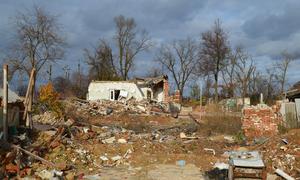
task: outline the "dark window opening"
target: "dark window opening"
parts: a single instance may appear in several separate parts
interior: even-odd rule
[[[118,100],[120,94],[120,90],[114,90],[114,100]]]
[[[149,90],[147,90],[147,99],[150,100],[151,100],[151,91]]]

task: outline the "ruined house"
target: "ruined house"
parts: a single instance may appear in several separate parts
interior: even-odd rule
[[[119,100],[123,98],[128,99],[134,98],[135,100],[140,101],[146,99],[157,102],[168,102],[168,90],[169,92],[168,83],[168,77],[165,75],[153,78],[136,78],[131,80],[125,81],[93,81],[89,84],[88,91],[87,100],[109,100],[114,101]]]

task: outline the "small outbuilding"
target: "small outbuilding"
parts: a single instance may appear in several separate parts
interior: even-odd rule
[[[14,126],[19,126],[20,120],[22,116],[22,110],[24,110],[24,107],[23,100],[18,94],[13,91],[9,89],[8,90],[8,125],[9,127]],[[0,127],[2,130],[3,124],[3,88],[0,88],[0,99],[1,103],[0,112]]]
[[[109,100],[114,101],[122,99],[129,99],[133,98],[138,101],[146,99],[153,101],[160,102],[168,102],[168,93],[169,89],[168,84],[168,77],[165,75],[157,77],[151,78],[136,78],[131,80],[125,81],[93,81],[89,84],[88,91],[87,100]]]

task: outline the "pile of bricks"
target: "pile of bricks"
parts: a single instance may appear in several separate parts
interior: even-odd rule
[[[168,98],[168,102],[171,102],[180,104],[182,101],[182,97],[179,90],[176,90],[174,94],[175,95],[170,95]]]
[[[173,101],[176,103],[181,103],[182,102],[182,98],[179,90],[176,90],[174,96],[173,97]]]
[[[274,135],[278,133],[278,126],[279,120],[276,113],[274,112],[272,108],[264,104],[258,104],[260,105],[247,107],[243,109],[242,129],[243,129],[245,135],[248,139],[252,139],[262,137],[268,137]]]

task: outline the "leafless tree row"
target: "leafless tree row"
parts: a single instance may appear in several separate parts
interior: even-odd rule
[[[263,93],[269,100],[283,93],[287,85],[287,75],[290,64],[295,58],[285,50],[281,55],[281,59],[277,61],[264,72],[257,67],[254,59],[241,45],[235,48],[230,45],[229,38],[227,32],[223,29],[220,21],[216,20],[210,30],[202,33],[199,37],[180,39],[175,40],[170,43],[161,44],[155,54],[155,59],[153,62],[158,65],[152,69],[145,67],[145,72],[150,76],[157,76],[163,74],[168,74],[178,90],[183,94],[187,90],[187,86],[191,87],[193,97],[199,97],[199,87],[195,80],[201,78],[204,82],[203,94],[207,97],[213,97],[217,102],[220,98],[254,96],[258,97],[259,93]],[[54,82],[58,90],[61,85],[71,83],[72,88],[84,92],[79,95],[83,96],[88,83],[82,84],[91,80],[126,80],[131,77],[139,54],[150,49],[153,45],[147,32],[138,28],[134,19],[125,17],[121,15],[114,18],[115,30],[115,34],[109,41],[107,37],[100,37],[99,43],[92,48],[85,48],[83,51],[84,60],[89,69],[89,73],[83,73],[80,68],[71,74],[71,80],[68,71],[68,76],[54,78]],[[48,80],[52,80],[52,66],[57,61],[63,58],[66,45],[65,39],[62,35],[61,30],[56,17],[49,14],[41,8],[34,7],[32,11],[17,14],[15,21],[16,38],[10,52],[7,57],[7,62],[11,63],[12,72],[24,72],[29,76],[32,69],[35,68],[37,73],[37,79],[41,70],[48,66],[50,68],[47,72],[49,76]]]

